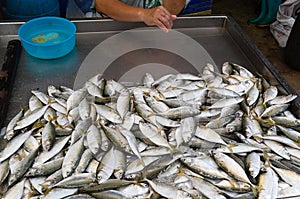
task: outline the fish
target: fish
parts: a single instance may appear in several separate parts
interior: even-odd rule
[[[51,149],[55,141],[56,136],[55,127],[53,123],[51,122],[47,122],[47,123],[43,129],[42,132],[42,144],[43,150],[48,151]]]
[[[17,199],[21,199],[23,195],[23,192],[25,183],[25,179],[21,180],[21,181],[17,183],[7,191],[3,197],[3,199],[10,199],[12,198]]]
[[[97,169],[97,174],[96,178],[99,185],[100,184],[103,182],[104,182],[109,179],[111,175],[112,175],[116,165],[116,160],[114,152],[114,147],[112,146],[103,156],[99,165]]]
[[[96,154],[100,153],[101,149],[102,141],[101,132],[100,134],[100,129],[95,126],[97,125],[91,124],[89,128],[87,129],[86,138],[87,143],[88,147],[92,154],[96,155]]]
[[[83,88],[79,89],[73,92],[67,100],[67,110],[68,112],[79,105],[82,100],[84,99],[87,94],[87,90],[86,88]]]
[[[78,173],[83,173],[87,170],[86,169],[93,158],[93,154],[92,153],[89,149],[85,149],[76,168],[74,172],[77,174]]]
[[[266,104],[271,100],[273,100],[278,94],[278,90],[276,86],[269,86],[263,93],[263,103]]]
[[[91,193],[92,196],[96,198],[107,198],[122,199],[130,199],[126,197],[127,196],[122,193],[122,192],[115,190],[105,190],[107,191],[95,192]]]
[[[148,139],[154,144],[158,146],[163,146],[170,149],[170,150],[174,150],[173,149],[165,138],[159,133],[159,129],[158,129],[154,126],[150,124],[144,122],[140,122],[139,124],[139,128],[144,137]]]
[[[98,73],[76,90],[63,86],[47,86],[47,92],[33,91],[26,105],[30,108],[21,108],[11,120],[4,133],[5,143],[0,154],[0,169],[1,197],[10,196],[15,192],[12,197],[36,198],[167,198],[272,198],[290,196],[299,196],[298,185],[300,158],[299,137],[300,121],[292,109],[292,104],[297,95],[282,93],[279,87],[271,84],[261,75],[252,73],[248,68],[231,62],[227,62],[222,65],[221,73],[209,63],[203,67],[202,72],[197,74],[181,73],[163,75],[156,79],[149,73],[144,75],[139,82],[118,82],[112,79],[107,80]]]
[[[258,188],[258,194],[257,198],[261,198],[259,199],[266,198],[275,198],[277,197],[278,189],[278,178],[274,171],[273,171],[271,167],[267,166],[269,167],[266,167],[266,171],[260,175],[259,176],[258,185],[257,190]]]
[[[249,153],[246,158],[246,166],[248,170],[248,171],[253,178],[256,178],[258,175],[261,169],[261,163],[260,154],[254,151],[250,153]]]
[[[106,119],[113,123],[117,123],[118,124],[122,123],[122,118],[119,113],[115,110],[105,105],[96,104],[94,105],[98,114],[99,114]]]
[[[20,134],[11,139],[6,145],[8,147],[6,147],[1,151],[0,156],[0,163],[2,163],[4,161],[16,152],[29,137],[32,134],[33,130],[34,129],[32,129],[28,131]]]
[[[197,126],[195,133],[195,136],[201,139],[203,139],[210,142],[217,143],[223,145],[227,145],[227,143],[223,140],[221,136],[212,129],[205,126]]]
[[[231,97],[233,98],[229,98],[221,99],[216,102],[209,107],[209,109],[224,108],[222,107],[230,106],[238,104],[244,100],[244,98],[242,97]]]
[[[33,166],[30,168],[28,170],[26,174],[27,177],[31,177],[42,176],[51,174],[56,171],[60,169],[62,165],[64,158],[62,157],[60,158],[58,158],[51,161],[46,162],[46,163],[35,166]]]
[[[20,130],[32,124],[42,117],[47,109],[48,109],[48,105],[47,105],[40,108],[36,109],[25,116],[20,120],[19,120],[14,128],[14,130]]]
[[[223,153],[215,151],[213,151],[213,157],[216,161],[217,164],[226,171],[233,177],[236,179],[249,184],[252,185],[252,184],[244,169],[233,159],[227,155]]]
[[[18,121],[23,117],[24,111],[22,108],[9,122],[7,125],[6,129],[6,133],[4,137],[5,139],[10,140],[19,132],[17,131],[15,131],[14,128],[17,124]]]
[[[6,179],[8,176],[10,171],[9,170],[9,162],[10,161],[6,160],[0,163],[0,185],[2,185],[2,184]]]
[[[228,174],[221,170],[214,160],[209,156],[206,156],[202,157],[186,157],[180,158],[180,161],[193,171],[203,176],[213,179],[225,179],[230,180],[231,178]]]
[[[57,188],[80,188],[80,187],[88,185],[92,183],[96,180],[96,176],[94,174],[90,173],[78,173],[65,178],[59,182],[53,185],[52,188],[56,187]]]
[[[175,108],[171,108],[167,111],[159,113],[157,115],[171,119],[181,119],[189,117],[192,117],[197,115],[201,113],[202,112],[198,109],[190,106],[185,105],[187,106],[182,106]]]
[[[85,136],[84,138],[84,136],[78,140],[70,146],[70,148],[67,152],[63,161],[62,166],[62,174],[64,178],[65,178],[71,175],[74,171],[78,164],[80,160],[80,158],[84,151],[84,146],[83,144]]]
[[[66,136],[66,137],[58,139],[57,141],[52,148],[48,151],[44,151],[38,154],[34,163],[33,166],[38,166],[36,165],[42,164],[49,160],[59,153],[60,153],[62,149],[66,146],[67,142],[69,142],[70,138],[70,136]]]
[[[34,160],[36,157],[38,153],[39,147],[38,147],[20,161],[17,163],[16,168],[14,172],[10,174],[8,181],[8,185],[11,186],[12,186],[20,180],[26,172],[31,166],[33,164]]]
[[[206,197],[209,198],[221,199],[225,199],[226,198],[222,193],[220,189],[215,186],[211,183],[199,177],[191,176],[187,176],[188,178],[191,182],[194,188],[197,190]]]
[[[121,151],[114,149],[114,151],[115,165],[114,169],[113,174],[115,178],[119,179],[123,178],[126,168],[127,164],[126,165],[127,161],[127,157],[125,153]]]

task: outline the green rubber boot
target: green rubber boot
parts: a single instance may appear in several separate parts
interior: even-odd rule
[[[267,11],[265,16],[260,20],[256,23],[259,26],[267,26],[274,22],[275,21],[277,16],[277,12],[279,7],[282,2],[282,0],[267,0]]]
[[[261,0],[261,8],[259,16],[255,18],[251,18],[247,21],[250,23],[255,24],[257,23],[264,18],[267,13],[267,0]]]

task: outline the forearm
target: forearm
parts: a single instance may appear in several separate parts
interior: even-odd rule
[[[178,15],[182,10],[185,6],[186,0],[163,0],[163,5],[171,14]]]
[[[143,8],[139,8],[127,5],[123,3],[118,0],[97,0],[95,1],[96,5],[96,10],[116,20],[121,21],[135,22],[139,22],[143,21],[143,14],[144,10]]]
[[[165,0],[164,5],[153,8],[146,9],[127,5],[118,0],[96,0],[96,8],[97,12],[103,13],[109,17],[118,21],[137,22],[143,22],[150,26],[155,25],[167,32],[168,30],[172,28],[173,24],[173,20],[176,20],[176,15],[172,15],[172,13],[167,9],[169,8],[172,12],[177,14],[181,11],[185,4],[185,0]]]

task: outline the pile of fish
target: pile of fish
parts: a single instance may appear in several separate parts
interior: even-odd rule
[[[137,198],[170,198],[174,199],[193,198],[210,198],[214,199],[231,198],[280,198],[300,196],[300,121],[289,109],[289,105],[298,96],[281,94],[276,87],[271,85],[261,76],[252,73],[244,67],[234,63],[225,62],[221,68],[221,72],[215,71],[213,65],[207,64],[199,75],[185,73],[165,75],[156,80],[147,72],[137,86],[104,79],[101,75],[96,75],[87,81],[82,88],[75,90],[62,86],[57,87],[50,85],[46,94],[37,90],[33,91],[27,107],[22,109],[8,124],[3,137],[6,141],[6,145],[0,154],[0,181],[2,198],[8,199],[29,198]]]

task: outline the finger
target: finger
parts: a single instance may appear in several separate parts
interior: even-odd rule
[[[164,24],[164,23],[159,20],[157,20],[156,25],[158,27],[165,32],[166,32],[170,31],[168,29]]]
[[[164,16],[161,16],[159,19],[161,23],[163,23],[166,28],[169,29],[173,26],[173,21],[171,20],[172,19]]]

